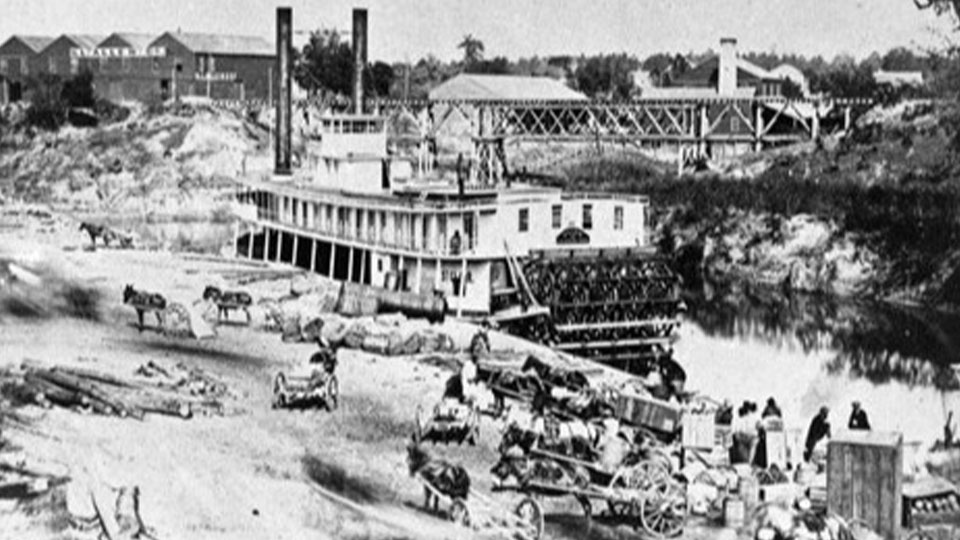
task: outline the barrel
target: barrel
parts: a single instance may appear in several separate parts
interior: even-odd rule
[[[725,497],[723,504],[723,508],[724,524],[729,527],[738,528],[744,524],[746,512],[746,506],[743,500],[737,497]]]

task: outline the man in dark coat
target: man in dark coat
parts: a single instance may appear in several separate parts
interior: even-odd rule
[[[770,417],[782,418],[782,414],[781,410],[779,406],[776,402],[773,397],[769,397],[767,401],[764,409],[760,417],[763,419]]]
[[[812,420],[808,429],[805,445],[804,457],[804,461],[809,461],[816,445],[822,438],[830,436],[830,426],[828,420],[829,407],[823,406]]]
[[[855,400],[852,404],[852,409],[848,424],[848,428],[852,430],[870,430],[871,428],[866,412],[861,407],[861,403]]]

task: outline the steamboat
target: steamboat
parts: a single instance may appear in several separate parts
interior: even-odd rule
[[[278,66],[275,154],[275,173],[269,178],[245,179],[239,197],[243,219],[235,241],[236,256],[291,265],[343,282],[369,287],[369,291],[398,291],[441,300],[439,308],[456,317],[494,321],[503,328],[573,354],[591,357],[630,371],[648,370],[649,361],[670,356],[679,320],[679,279],[650,246],[648,231],[650,201],[644,196],[604,193],[577,193],[525,183],[478,166],[478,155],[462,158],[454,171],[435,168],[430,144],[417,144],[415,153],[394,152],[395,144],[388,136],[388,117],[364,113],[360,76],[365,59],[366,11],[354,10],[354,111],[349,114],[328,114],[321,119],[318,131],[305,141],[306,157],[298,169],[291,166],[291,12],[280,7],[277,24]]]

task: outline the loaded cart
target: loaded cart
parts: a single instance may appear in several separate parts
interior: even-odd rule
[[[628,524],[653,536],[663,538],[679,536],[683,531],[687,516],[686,488],[673,478],[665,460],[655,458],[642,460],[632,464],[623,464],[614,470],[605,470],[600,464],[576,459],[565,455],[534,448],[527,466],[528,473],[516,486],[500,486],[500,490],[518,491],[529,497],[557,497],[572,496],[578,501],[588,519],[615,525]],[[594,512],[595,503],[601,511]]]
[[[300,371],[291,373],[279,372],[274,381],[274,391],[273,408],[322,405],[329,411],[335,410],[339,402],[339,384],[336,374],[318,369],[310,369],[306,371]]]
[[[432,485],[426,478],[419,474],[415,476],[424,487],[425,491],[447,506],[446,513],[450,520],[458,524],[472,529],[506,533],[510,537],[520,540],[541,540],[544,528],[544,515],[541,505],[531,497],[526,497],[515,506],[512,511],[476,490],[470,490],[467,499],[447,496]]]
[[[414,437],[416,442],[427,441],[435,443],[440,442],[448,443],[452,441],[462,444],[466,442],[473,446],[479,442],[480,430],[480,414],[478,409],[471,404],[461,402],[455,399],[445,398],[433,408],[431,416],[427,416],[421,407],[418,407],[415,420],[415,430]]]

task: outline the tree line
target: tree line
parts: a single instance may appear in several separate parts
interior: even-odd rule
[[[698,64],[716,55],[713,50],[684,54],[659,52],[643,58],[625,53],[570,56],[529,57],[512,60],[502,56],[486,58],[483,40],[468,34],[456,47],[463,52],[460,59],[445,62],[429,54],[415,62],[403,63],[369,62],[364,74],[364,87],[366,96],[395,99],[424,99],[432,88],[460,73],[493,74],[550,77],[564,82],[570,87],[594,98],[607,99],[629,99],[640,95],[634,76],[641,69],[655,86],[670,86]],[[927,85],[914,93],[923,96],[953,97],[960,84],[960,51],[956,47],[941,51],[917,51],[904,47],[896,47],[884,53],[876,52],[859,61],[849,55],[841,54],[832,58],[763,52],[744,52],[741,57],[767,70],[783,64],[791,64],[805,74],[811,93],[842,97],[864,97],[883,98],[888,89],[877,83],[873,75],[878,71],[922,71]],[[309,41],[297,55],[295,77],[300,85],[313,95],[326,98],[350,96],[352,85],[352,45],[335,30],[323,29],[312,33]],[[787,97],[799,97],[799,88],[788,82],[783,90]]]

